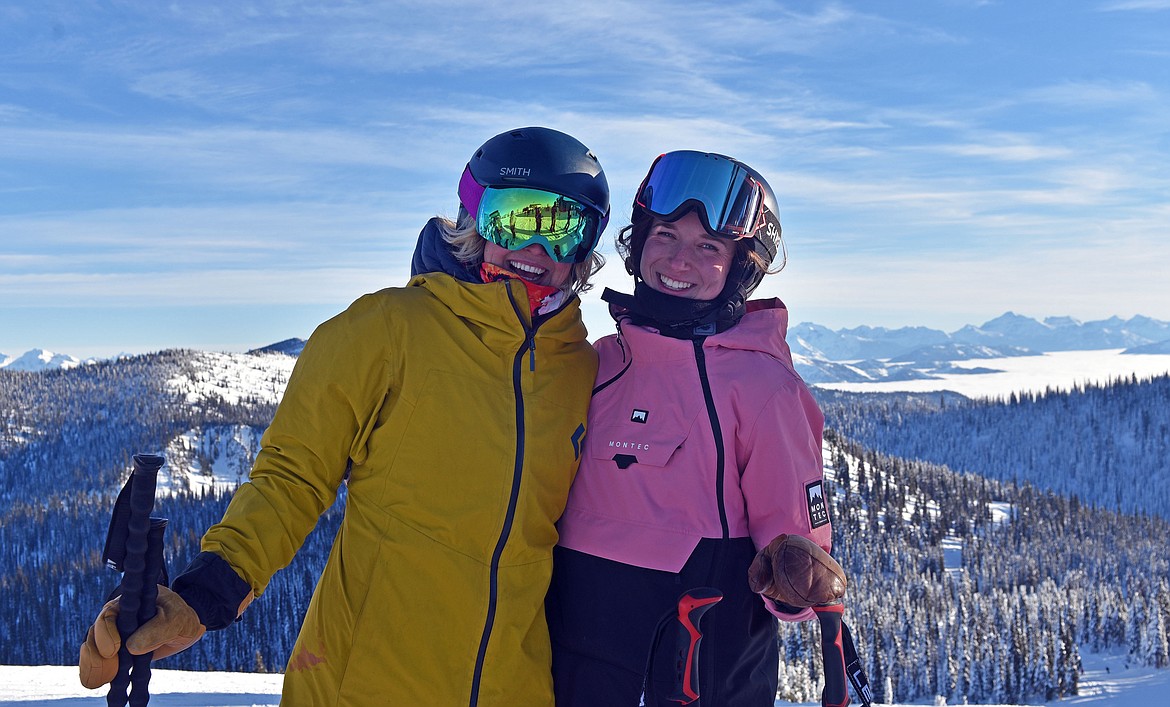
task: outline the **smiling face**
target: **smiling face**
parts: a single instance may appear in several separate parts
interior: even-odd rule
[[[735,252],[734,241],[714,237],[707,233],[696,213],[692,210],[672,223],[654,219],[641,252],[640,273],[645,283],[658,292],[696,300],[714,300],[723,289]]]
[[[541,245],[534,244],[519,250],[512,251],[495,244],[490,241],[486,241],[483,254],[484,261],[508,270],[528,281],[538,284],[564,289],[568,284],[573,268],[573,263],[558,263],[551,258]]]

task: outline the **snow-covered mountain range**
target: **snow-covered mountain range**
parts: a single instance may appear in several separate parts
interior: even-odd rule
[[[978,326],[969,325],[950,333],[925,327],[884,328],[866,326],[836,330],[812,323],[799,323],[790,328],[788,339],[799,372],[809,384],[897,382],[936,379],[945,375],[991,373],[1001,369],[986,366],[956,365],[961,362],[1029,356],[1050,352],[1116,349],[1128,354],[1170,354],[1170,323],[1139,315],[1126,320],[1117,317],[1085,323],[1070,317],[1048,317],[1042,321],[1009,312]],[[0,369],[27,371],[71,368],[88,363],[72,356],[35,349],[15,358],[0,354]],[[305,344],[303,339],[292,338],[248,351],[252,354],[278,353],[296,357]]]
[[[1053,352],[1116,349],[1128,354],[1170,354],[1170,323],[1138,315],[1127,320],[1114,317],[1106,320],[1082,322],[1070,317],[1049,317],[1041,321],[1009,312],[979,326],[968,325],[952,333],[924,327],[905,327],[894,329],[866,326],[835,331],[812,323],[800,323],[792,326],[787,337],[799,371],[808,383],[864,383],[934,379],[943,375],[991,373],[999,369],[978,366],[956,366],[960,362],[987,359],[1001,359]]]
[[[56,353],[37,348],[30,350],[19,356],[10,356],[0,353],[0,368],[22,371],[36,371],[56,369],[70,369],[88,363],[92,363],[95,359],[82,360],[70,355]]]
[[[865,326],[835,331],[812,323],[795,324],[790,330],[788,340],[794,352],[808,358],[835,361],[854,361],[870,359],[928,360],[939,361],[975,358],[995,358],[1044,352],[1079,350],[1122,349],[1130,350],[1151,345],[1170,346],[1170,323],[1139,315],[1126,320],[1115,317],[1105,320],[1082,322],[1070,317],[1048,317],[1042,321],[1008,312],[979,326],[969,325],[951,333],[924,327],[904,327],[896,329]]]

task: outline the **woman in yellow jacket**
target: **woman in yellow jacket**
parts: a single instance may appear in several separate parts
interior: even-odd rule
[[[556,530],[580,456],[597,356],[588,344],[576,294],[601,264],[594,250],[609,215],[609,191],[604,174],[594,155],[573,137],[545,128],[523,128],[495,136],[474,153],[460,180],[458,220],[431,219],[420,235],[409,285],[364,296],[314,332],[301,354],[247,483],[239,486],[222,520],[203,535],[201,553],[159,598],[158,616],[126,640],[129,651],[164,657],[192,644],[205,630],[228,627],[291,559],[346,480],[349,490],[343,522],[310,604],[286,670],[282,705],[551,705],[550,647],[543,609]],[[105,606],[81,650],[82,683],[94,688],[109,681],[117,670],[116,600]]]

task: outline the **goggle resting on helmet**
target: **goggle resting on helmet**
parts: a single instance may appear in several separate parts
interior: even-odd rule
[[[478,232],[485,239],[508,250],[519,250],[534,244],[540,244],[553,260],[560,263],[577,263],[585,261],[597,243],[607,220],[596,208],[566,196],[549,191],[521,186],[509,187],[483,186],[477,182],[468,167],[464,170],[459,187],[460,200],[465,209],[475,217]]]
[[[635,195],[635,204],[655,216],[672,222],[695,205],[706,230],[713,236],[734,240],[753,237],[756,231],[764,222],[764,190],[758,180],[742,165],[731,158],[713,153],[683,150],[662,154],[655,160]]]

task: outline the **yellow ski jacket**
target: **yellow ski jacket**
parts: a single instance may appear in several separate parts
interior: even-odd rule
[[[345,515],[286,669],[282,705],[553,705],[549,642],[543,607],[557,534],[554,524],[563,511],[582,447],[588,402],[597,364],[574,296],[557,312],[532,320],[522,282],[468,284],[443,273],[417,275],[408,285],[365,296],[315,331],[301,354],[249,478],[236,492],[222,521],[206,532],[201,549],[220,555],[260,595],[274,573],[286,566],[335,496],[351,460]]]

